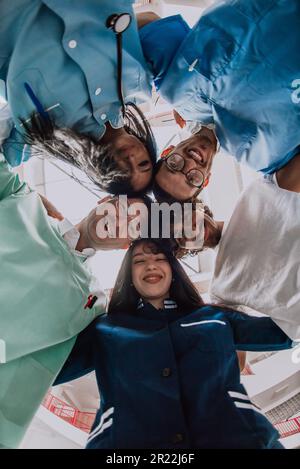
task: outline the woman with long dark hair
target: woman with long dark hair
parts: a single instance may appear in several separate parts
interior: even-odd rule
[[[37,1],[17,0],[13,4],[8,0],[3,0],[0,5],[0,81],[4,81],[4,87],[0,87],[0,92],[11,108],[14,127],[3,146],[5,158],[13,166],[17,166],[34,155],[47,158],[57,158],[83,171],[99,189],[115,194],[136,194],[147,191],[151,185],[153,168],[156,158],[155,142],[150,126],[138,105],[151,98],[151,74],[144,59],[136,25],[131,1],[119,2],[115,0],[65,2],[54,0]]]
[[[113,291],[107,315],[95,321],[78,337],[76,345],[55,384],[75,379],[95,369],[102,401],[88,440],[87,448],[281,448],[276,431],[258,408],[253,405],[240,381],[240,371],[235,350],[280,350],[291,346],[291,341],[271,319],[251,317],[222,307],[205,305],[178,261],[173,256],[168,243],[148,240],[140,240],[133,243],[126,254]]]

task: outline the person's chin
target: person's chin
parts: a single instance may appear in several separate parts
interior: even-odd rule
[[[194,197],[196,190],[192,189],[188,186],[189,187],[185,187],[179,192],[181,193],[173,196],[176,200],[177,200],[181,202],[188,202]]]
[[[159,285],[160,282],[157,283],[159,284],[150,284],[146,286],[143,287],[145,295],[146,296],[150,299],[155,299],[162,296],[165,292],[165,289],[163,285]]]
[[[160,296],[161,296],[161,290],[162,289],[153,287],[154,288],[149,288],[145,289],[145,293],[148,298],[154,299]]]

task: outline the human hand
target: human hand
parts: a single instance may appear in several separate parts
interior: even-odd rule
[[[136,237],[132,237],[132,228],[135,236],[135,227],[138,231],[141,222],[146,222],[148,215],[147,207],[142,199],[134,198],[128,198],[125,196],[107,196],[97,202],[97,206],[76,226],[80,233],[80,237],[76,250],[81,250],[88,247],[97,250],[127,249],[132,241]],[[133,221],[136,220],[137,227]],[[139,215],[140,209],[142,211]]]
[[[64,217],[52,203],[44,196],[40,194],[39,195],[46,210],[48,215],[49,216],[60,221],[61,221],[65,218]]]
[[[184,128],[186,126],[186,122],[174,108],[173,113],[173,115],[176,122],[179,126],[180,128]]]

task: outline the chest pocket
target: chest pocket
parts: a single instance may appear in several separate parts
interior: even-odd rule
[[[192,34],[189,35],[189,40],[184,42],[185,44],[181,52],[185,59],[190,65],[189,71],[197,71],[205,81],[213,82],[222,74],[240,49],[240,46],[225,31],[220,29],[208,20],[203,18],[194,30]]]
[[[187,338],[191,345],[202,351],[219,352],[231,351],[234,350],[233,339],[231,328],[225,321],[214,319],[200,320],[180,322],[179,326]]]
[[[24,70],[10,80],[9,89],[11,100],[11,106],[16,116],[21,117],[26,121],[30,121],[31,114],[38,112],[32,101],[26,92],[24,85],[24,83],[28,83],[31,87],[38,98],[41,102],[43,107],[56,122],[62,120],[66,116],[60,100],[55,93],[51,92],[51,87],[47,85],[43,75],[37,68],[33,68]]]

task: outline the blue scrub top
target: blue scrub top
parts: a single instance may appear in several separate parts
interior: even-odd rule
[[[178,49],[190,30],[190,28],[180,15],[174,15],[176,16],[167,17],[150,23],[141,28],[139,31],[140,38],[144,55],[148,65],[151,69],[154,76],[154,81],[157,91],[172,60]]]
[[[218,2],[203,14],[192,30],[184,35],[182,21],[177,17],[162,20],[152,23],[145,28],[146,38],[141,42],[148,63],[153,63],[155,74],[159,77],[158,84],[160,94],[185,120],[206,124],[215,124],[216,133],[222,149],[235,157],[237,161],[248,165],[253,169],[267,173],[272,173],[283,166],[300,151],[300,4],[299,0],[241,0],[229,1]],[[162,50],[159,46],[160,41],[166,53],[166,60],[161,60]],[[159,65],[163,68],[160,72],[155,68]]]
[[[5,158],[15,167],[30,157],[29,148],[23,145],[23,129],[20,123],[20,119],[28,120],[36,108],[25,89],[24,83],[28,83],[42,105],[49,113],[58,127],[67,127],[100,140],[106,130],[105,123],[109,122],[115,129],[124,125],[117,89],[117,50],[115,33],[106,27],[106,20],[111,14],[129,12],[134,19],[132,0],[74,0],[70,1],[48,0],[0,0],[0,79],[6,83],[5,91],[1,86],[0,91],[9,102],[14,120],[15,128],[4,146]],[[151,98],[152,82],[152,75],[145,61],[140,42],[136,23],[133,19],[128,29],[123,34],[123,78],[122,82],[125,101],[132,101],[138,104]]]

